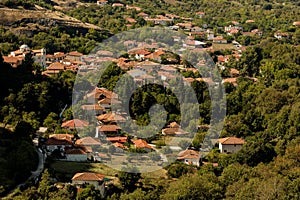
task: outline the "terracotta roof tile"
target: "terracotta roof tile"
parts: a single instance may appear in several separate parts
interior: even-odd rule
[[[98,139],[90,137],[86,137],[76,140],[75,144],[80,145],[92,146],[93,145],[101,145],[101,143]]]
[[[79,155],[88,154],[83,150],[78,148],[76,149],[67,149],[65,150],[65,154],[81,154]]]
[[[145,148],[152,149],[152,148],[145,140],[139,139],[132,142],[135,144],[136,148]]]
[[[127,137],[106,137],[106,140],[112,143],[118,142],[119,143],[123,143],[127,142]]]
[[[104,132],[116,132],[122,129],[118,126],[116,125],[103,125],[99,127],[99,131]]]
[[[219,143],[224,144],[244,144],[245,142],[245,140],[240,138],[232,137],[227,137],[225,138],[221,138],[217,141],[219,141]]]
[[[98,120],[104,122],[104,123],[115,122],[124,122],[127,120],[124,117],[113,112],[108,113],[97,116],[97,118]]]
[[[53,138],[59,140],[67,140],[72,141],[72,140],[74,137],[74,135],[70,134],[51,134],[50,133],[49,138]]]
[[[87,121],[77,119],[73,119],[62,123],[61,127],[66,128],[83,128],[89,125],[89,122]]]
[[[178,155],[177,159],[179,160],[188,159],[200,159],[200,155],[201,155],[199,151],[192,150],[190,149],[186,149],[188,150],[181,151]]]
[[[81,173],[77,173],[73,176],[72,180],[75,181],[103,181],[105,176],[106,175],[95,173],[88,172],[85,172]]]

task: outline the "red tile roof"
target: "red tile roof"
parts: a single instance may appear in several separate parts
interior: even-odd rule
[[[127,137],[106,137],[106,140],[111,142],[112,143],[118,142],[119,143],[123,143],[127,142]]]
[[[127,53],[131,54],[146,55],[150,55],[148,54],[152,53],[147,50],[143,49],[137,49],[139,50],[130,51]]]
[[[72,181],[103,181],[105,176],[106,175],[95,173],[88,172],[84,172],[82,173],[77,173],[73,176]]]
[[[72,141],[72,140],[74,137],[74,135],[70,134],[51,134],[50,133],[49,138],[53,138],[59,140],[67,140]]]
[[[136,148],[145,148],[152,149],[152,148],[145,140],[139,139],[132,142],[135,144]]]
[[[171,122],[169,125],[170,128],[179,128],[181,126],[176,122]]]
[[[67,149],[65,150],[65,154],[78,154],[82,155],[87,154],[83,149],[76,148],[78,149]]]
[[[17,64],[23,60],[23,58],[19,57],[5,56],[3,56],[4,62],[12,64]]]
[[[119,148],[123,149],[127,148],[121,143],[117,142],[113,144],[114,146]]]
[[[193,150],[189,149],[186,150],[182,151],[178,154],[177,160],[178,158],[178,160],[191,159],[200,159],[200,152],[198,151]]]
[[[108,113],[97,116],[97,118],[98,120],[104,122],[104,123],[115,122],[124,122],[127,120],[124,117],[113,112]]]
[[[89,122],[87,121],[77,119],[73,119],[62,123],[61,127],[66,128],[83,128],[89,125]]]
[[[162,134],[167,135],[184,135],[189,133],[180,128],[164,128],[166,129],[162,129]]]
[[[226,78],[225,80],[224,78],[222,82],[225,83],[231,83],[235,86],[237,86],[237,78]]]
[[[80,145],[92,146],[93,145],[101,145],[101,143],[98,139],[90,137],[86,137],[76,140],[75,144]]]
[[[46,69],[49,70],[65,70],[65,65],[58,62],[53,62],[55,63],[50,64],[48,68]]]
[[[122,130],[121,129],[119,126],[115,125],[103,125],[99,127],[99,131],[104,132],[117,132],[118,130]]]
[[[66,55],[79,57],[83,56],[83,54],[77,51],[72,51],[74,52],[70,52]]]
[[[292,23],[294,24],[292,25],[296,26],[300,26],[300,21],[296,21]]]
[[[245,140],[240,138],[232,137],[228,137],[224,138],[220,138],[218,141],[220,142],[218,143],[225,144],[229,144],[227,145],[236,144],[244,144],[245,142]]]

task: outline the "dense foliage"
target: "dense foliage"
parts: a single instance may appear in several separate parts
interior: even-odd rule
[[[195,24],[201,26],[205,24],[217,33],[224,32],[216,27],[228,25],[233,20],[239,21],[246,32],[258,28],[264,32],[263,38],[249,38],[241,35],[235,36],[237,40],[248,47],[238,61],[232,59],[225,65],[225,69],[222,73],[224,77],[229,77],[228,71],[231,67],[241,71],[236,87],[230,83],[224,83],[227,95],[227,114],[221,137],[234,136],[245,138],[246,143],[237,154],[221,154],[215,149],[208,154],[204,161],[215,163],[217,167],[209,164],[196,168],[176,163],[166,168],[168,177],[151,184],[142,181],[142,175],[122,172],[118,175],[122,189],[113,188],[107,199],[262,199],[299,199],[300,189],[300,95],[300,48],[300,29],[291,25],[299,13],[299,2],[283,0],[275,1],[246,0],[234,1],[219,0],[183,1],[173,1],[174,5],[159,1],[141,1],[120,1],[124,3],[142,7],[143,11],[151,15],[171,13],[195,18]],[[60,120],[59,114],[66,104],[71,104],[71,91],[75,76],[74,72],[65,72],[51,78],[42,76],[37,67],[28,56],[20,67],[12,68],[0,59],[0,108],[0,120],[4,128],[0,129],[1,144],[0,159],[1,182],[0,193],[4,194],[15,184],[27,178],[29,173],[36,165],[36,155],[30,141],[32,133],[42,124],[46,126],[52,131],[56,130]],[[86,53],[99,41],[105,37],[101,33],[91,30],[83,34],[59,28],[52,28],[48,31],[39,33],[29,39],[23,35],[18,36],[4,28],[0,28],[1,51],[5,53],[17,48],[23,42],[33,47],[46,47],[49,52],[77,50]],[[127,29],[124,16],[137,19],[136,27],[154,24],[146,24],[136,11],[123,8],[114,8],[108,5],[102,7],[93,5],[91,6],[80,6],[65,12],[74,17],[98,25],[115,33]],[[147,123],[147,111],[150,105],[157,103],[163,104],[169,112],[169,122],[180,120],[176,99],[171,93],[156,85],[151,85],[136,92],[131,98],[131,110],[134,118]],[[88,185],[78,193],[72,186],[66,186],[59,190],[50,180],[50,174],[45,170],[40,182],[16,194],[15,199],[74,199],[99,198],[99,191]],[[197,95],[201,117],[200,123],[208,124],[210,119],[210,100],[205,83],[194,81],[192,86]],[[105,73],[99,85],[110,89],[124,72],[113,63]],[[205,135],[205,130],[199,130],[192,143],[192,147],[199,148]],[[292,37],[288,39],[276,40],[271,36],[277,30],[291,33]],[[201,10],[207,14],[201,19],[195,16],[195,12]],[[198,77],[198,75],[188,72],[182,74],[186,77]],[[17,0],[16,6],[29,6]],[[249,19],[256,20],[252,25],[244,22]],[[9,7],[11,0],[3,2]],[[216,52],[211,56],[215,56],[221,52]],[[65,117],[71,115],[66,112]],[[229,52],[222,51],[224,55]]]

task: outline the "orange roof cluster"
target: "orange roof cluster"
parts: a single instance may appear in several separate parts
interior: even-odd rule
[[[139,139],[132,142],[135,144],[136,148],[145,148],[152,149],[152,148],[145,140]]]
[[[224,138],[221,138],[218,140],[219,142],[220,143],[224,145],[225,144],[230,145],[234,144],[232,145],[237,144],[244,144],[245,142],[245,140],[240,138],[232,137],[228,137]]]
[[[105,175],[97,173],[85,172],[81,173],[77,173],[73,176],[72,181],[103,181],[105,176]]]

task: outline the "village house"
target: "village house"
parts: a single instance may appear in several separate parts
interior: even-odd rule
[[[139,13],[138,16],[140,16],[144,18],[144,19],[149,17],[149,15],[143,12]]]
[[[227,137],[225,138],[221,138],[218,140],[219,144],[220,153],[235,153],[239,151],[242,147],[244,143],[245,145],[245,140],[240,138],[232,137]]]
[[[138,140],[134,140],[133,143],[134,143],[134,147],[137,149],[142,149],[148,152],[149,152],[153,150],[152,146],[149,145],[145,140],[139,139]]]
[[[74,52],[70,52],[66,54],[66,59],[67,59],[75,61],[80,61],[82,56],[83,56],[83,54],[77,51],[72,51]]]
[[[49,138],[53,138],[59,140],[66,140],[73,141],[74,137],[74,135],[72,134],[51,134],[47,137]]]
[[[25,44],[21,46],[19,50],[13,51],[7,56],[9,57],[17,57],[22,58],[24,59],[26,54],[31,53],[32,55],[33,60],[37,63],[43,68],[46,68],[46,49],[44,48],[36,50],[32,50]]]
[[[88,159],[88,152],[83,148],[66,148],[64,152],[65,158],[67,161],[76,162],[86,162]]]
[[[64,128],[71,130],[80,129],[82,129],[88,126],[89,124],[89,122],[87,121],[82,120],[78,119],[71,119],[73,120],[69,120],[62,123],[61,127]]]
[[[248,19],[250,20],[246,20],[245,23],[254,23],[255,21],[256,20]]]
[[[126,5],[126,9],[129,10],[129,9],[133,9],[137,11],[141,11],[141,8],[136,6],[132,6]]]
[[[120,134],[120,132],[121,128],[119,126],[115,125],[102,125],[96,128],[96,133],[95,138],[98,138],[100,136],[105,136],[103,135],[110,136],[116,136]]]
[[[47,67],[46,71],[43,72],[43,74],[50,75],[59,74],[61,72],[66,70],[66,66],[63,64],[59,62],[55,62],[51,64]]]
[[[175,122],[173,122],[169,124],[167,128],[163,129],[162,128],[162,133],[163,135],[174,136],[182,136],[188,134],[188,132],[187,132],[182,129],[181,128],[179,124]]]
[[[129,18],[124,19],[130,23],[136,23],[137,21],[133,18],[127,17]]]
[[[201,18],[206,14],[204,12],[198,11],[200,12],[196,12],[196,15],[200,18]]]
[[[49,54],[46,55],[46,62],[47,66],[48,66],[53,63],[56,62],[60,62],[64,59],[65,59],[66,56],[65,53],[61,52],[55,52],[53,55]]]
[[[87,104],[93,104],[98,103],[98,101],[105,99],[116,99],[118,98],[117,94],[116,94],[109,90],[105,88],[101,88],[95,87],[92,91],[87,94],[84,98],[85,99]],[[101,106],[104,108],[106,108],[103,105]]]
[[[138,64],[136,67],[136,69],[140,69],[146,72],[150,72],[154,70],[156,71],[160,69],[161,65],[161,64],[154,62],[150,61],[146,60],[148,61],[144,61],[139,63]]]
[[[98,115],[103,114],[103,113],[105,109],[101,106],[97,104],[89,104],[85,105],[82,105],[81,108],[84,112],[86,114],[92,112],[96,114],[94,115]]]
[[[83,146],[87,148],[87,149],[91,148],[89,149],[93,151],[95,150],[102,145],[102,144],[99,139],[88,136],[89,137],[84,137],[77,140],[76,139],[75,145]]]
[[[113,143],[113,145],[115,148],[117,153],[123,153],[126,148],[127,150],[127,147],[123,144],[118,142],[114,142],[116,143]]]
[[[71,180],[72,180],[72,184],[80,188],[81,187],[85,184],[90,184],[95,186],[95,188],[100,190],[100,194],[101,194],[103,198],[105,195],[105,177],[103,174],[88,172],[85,172],[81,173],[77,173],[73,176]]]
[[[111,110],[111,107],[112,105],[121,104],[121,102],[115,98],[105,98],[100,100],[99,99],[98,104],[106,110]]]
[[[124,4],[120,3],[114,3],[113,2],[112,7],[124,7]]]
[[[113,124],[126,122],[126,119],[122,116],[114,112],[111,112],[97,116],[97,119],[100,123],[105,124]]]
[[[22,62],[24,58],[22,57],[17,57],[3,56],[3,61],[10,64],[11,66],[15,68],[22,64]]]
[[[156,25],[162,25],[164,26],[168,24],[166,23],[172,23],[173,21],[174,20],[167,17],[161,15],[157,15],[156,18],[144,18],[145,21],[152,22]]]
[[[300,26],[300,21],[296,21],[292,23],[294,24],[292,25],[296,26]]]
[[[234,68],[230,68],[230,73],[231,77],[238,77],[240,73],[239,70],[238,70]]]
[[[97,5],[103,6],[107,4],[109,2],[106,0],[97,0]]]
[[[227,40],[222,37],[224,36],[219,36],[215,37],[211,40],[213,40],[213,43],[226,44],[227,42]]]
[[[58,151],[62,152],[64,151],[66,147],[71,147],[73,146],[73,142],[68,139],[60,139],[52,138],[48,138],[46,142],[45,143],[45,147],[47,151],[51,154],[54,150],[60,150]]]
[[[145,56],[149,55],[150,53],[151,55],[151,52],[145,49],[139,49],[135,50],[132,50],[127,53],[132,57],[133,57],[138,60],[144,60]]]
[[[123,144],[126,143],[128,138],[125,136],[123,137],[117,136],[113,137],[106,137],[106,141],[112,143],[119,143]]]
[[[278,39],[286,39],[290,37],[291,36],[287,33],[283,32],[276,32],[275,34],[274,32],[274,37]]]
[[[181,162],[186,164],[189,165],[200,166],[200,161],[201,153],[198,151],[190,149],[186,149],[186,150],[180,152],[177,157],[177,160],[181,161]]]
[[[228,32],[232,30],[237,30],[241,31],[244,29],[240,26],[234,25],[235,26],[230,25],[229,26],[225,26],[224,29],[225,32]]]
[[[232,78],[226,78],[222,80],[222,84],[226,83],[230,83],[234,85],[232,86],[236,86],[234,87],[238,86],[237,79],[236,77]]]

